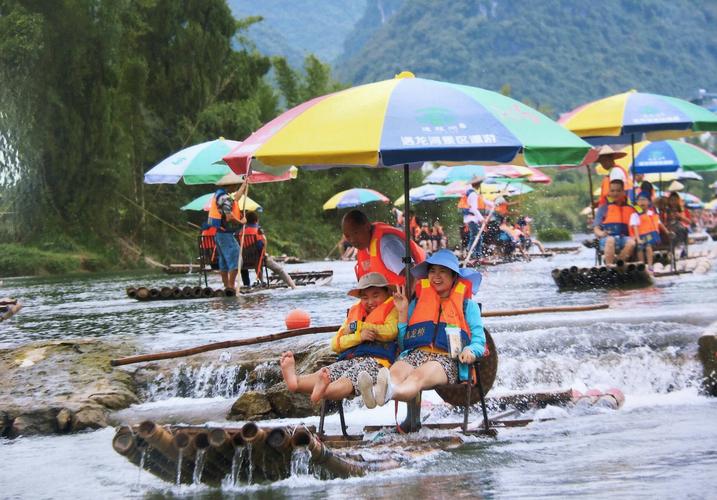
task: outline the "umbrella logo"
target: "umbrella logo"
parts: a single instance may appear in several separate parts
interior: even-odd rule
[[[438,107],[430,107],[426,108],[417,109],[417,122],[422,125],[437,126],[446,125],[457,122],[457,117],[450,109]]]

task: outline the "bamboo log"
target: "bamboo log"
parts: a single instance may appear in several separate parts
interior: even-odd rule
[[[210,287],[205,287],[207,288],[203,288],[202,291],[201,296],[205,298],[212,297],[214,296],[214,290]]]
[[[160,289],[160,297],[163,299],[171,299],[172,297],[173,292],[172,288],[168,287],[165,286]]]
[[[160,290],[156,288],[152,288],[149,290],[150,298],[150,299],[154,300],[160,298]]]
[[[192,297],[197,298],[202,297],[203,292],[203,288],[199,286],[195,286],[192,290]]]
[[[213,293],[214,297],[224,297],[224,290],[220,288],[213,291],[215,292]]]
[[[169,462],[155,450],[147,449],[147,444],[137,437],[129,426],[123,426],[118,429],[113,439],[112,444],[115,451],[121,455],[125,456],[131,463],[137,466],[142,465],[145,470],[169,482],[174,482],[176,475],[176,465]],[[145,455],[144,463],[142,463],[142,456],[143,452]]]
[[[268,434],[266,440],[270,447],[280,452],[284,452],[289,450],[292,446],[291,435],[287,429],[283,427],[278,427],[271,430]]]
[[[175,358],[188,356],[214,350],[252,345],[312,334],[334,332],[339,329],[341,325],[329,325],[326,326],[289,330],[273,334],[246,339],[218,342],[181,350],[139,355],[110,360],[111,366],[119,366],[141,362]],[[512,316],[532,314],[564,312],[575,312],[605,309],[610,308],[608,303],[579,306],[565,306],[543,307],[509,310],[489,311],[482,313],[482,317],[493,317]]]
[[[231,435],[221,428],[210,429],[208,436],[208,441],[211,449],[207,452],[207,460],[218,463],[225,463],[230,469],[234,458],[235,450],[235,445]],[[243,441],[239,433],[236,433],[239,439],[239,444],[236,446],[243,446]]]
[[[245,443],[249,445],[255,446],[263,444],[265,442],[268,433],[263,429],[259,428],[256,423],[252,422],[247,422],[242,428],[240,432],[242,438]]]
[[[150,299],[150,290],[146,287],[140,287],[136,289],[136,299],[141,301],[145,301]]]
[[[189,286],[186,286],[182,288],[182,297],[185,298],[191,298],[193,295],[193,288]]]
[[[22,309],[22,304],[18,302],[9,305],[5,311],[0,314],[0,322],[8,319]]]
[[[151,421],[144,421],[139,426],[137,432],[139,436],[143,439],[151,446],[159,451],[163,455],[171,460],[176,462],[179,456],[179,449],[175,446],[172,434],[161,426]]]
[[[312,461],[318,465],[322,466],[332,474],[339,478],[358,477],[364,476],[367,470],[357,464],[341,458],[337,456],[312,434],[309,430],[302,426],[295,428],[292,438],[292,444],[296,447],[306,447],[310,453]]]
[[[172,292],[172,298],[174,299],[178,299],[182,297],[182,290],[178,287],[173,287]]]
[[[126,289],[126,293],[129,298],[136,298],[137,290],[135,287],[127,287]]]

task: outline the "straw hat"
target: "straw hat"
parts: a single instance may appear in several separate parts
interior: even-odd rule
[[[481,182],[485,181],[485,176],[480,174],[476,175],[468,182],[472,185],[478,183],[483,183]]]
[[[390,284],[383,275],[377,272],[372,272],[366,274],[361,277],[356,287],[349,291],[347,295],[359,298],[361,291],[371,287],[386,287],[393,292],[395,290],[395,286]]]
[[[617,151],[608,145],[602,145],[598,150],[598,158],[605,156],[612,156],[613,159],[623,158],[623,157],[627,156],[627,153],[623,151]]]

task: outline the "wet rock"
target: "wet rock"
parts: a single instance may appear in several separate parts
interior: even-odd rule
[[[285,383],[281,383],[272,387],[266,392],[266,396],[274,413],[280,418],[294,418],[318,415],[320,411],[320,406],[311,402],[308,394],[292,393],[288,391]]]
[[[703,336],[701,336],[698,342],[699,345],[698,354],[703,366],[703,373],[704,375],[702,387],[704,394],[717,397],[717,323],[712,323]]]
[[[248,391],[241,396],[234,404],[231,409],[227,418],[231,420],[258,420],[276,418],[272,413],[272,407],[266,394],[255,391]]]
[[[11,436],[73,432],[89,428],[99,428],[107,425],[107,416],[111,410],[124,408],[137,401],[136,386],[130,374],[124,371],[112,369],[108,362],[114,357],[131,354],[135,349],[128,343],[111,343],[94,340],[75,340],[71,341],[53,341],[32,343],[17,348],[0,350],[0,402],[0,412],[4,412],[6,421],[4,434]]]

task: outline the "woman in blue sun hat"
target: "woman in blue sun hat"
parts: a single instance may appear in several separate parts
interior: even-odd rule
[[[398,287],[393,297],[399,317],[398,338],[401,353],[398,360],[389,369],[383,368],[378,372],[376,385],[368,373],[358,375],[358,384],[363,400],[368,408],[383,405],[390,400],[411,401],[424,389],[447,383],[456,383],[459,378],[459,363],[461,379],[468,379],[468,366],[485,353],[486,341],[479,306],[470,299],[481,283],[481,274],[473,269],[460,268],[457,257],[449,250],[443,248],[412,269],[411,273],[417,280],[414,297],[409,301],[404,285]],[[455,341],[453,351],[459,354],[456,360],[451,357],[451,339],[461,342],[457,349]]]

